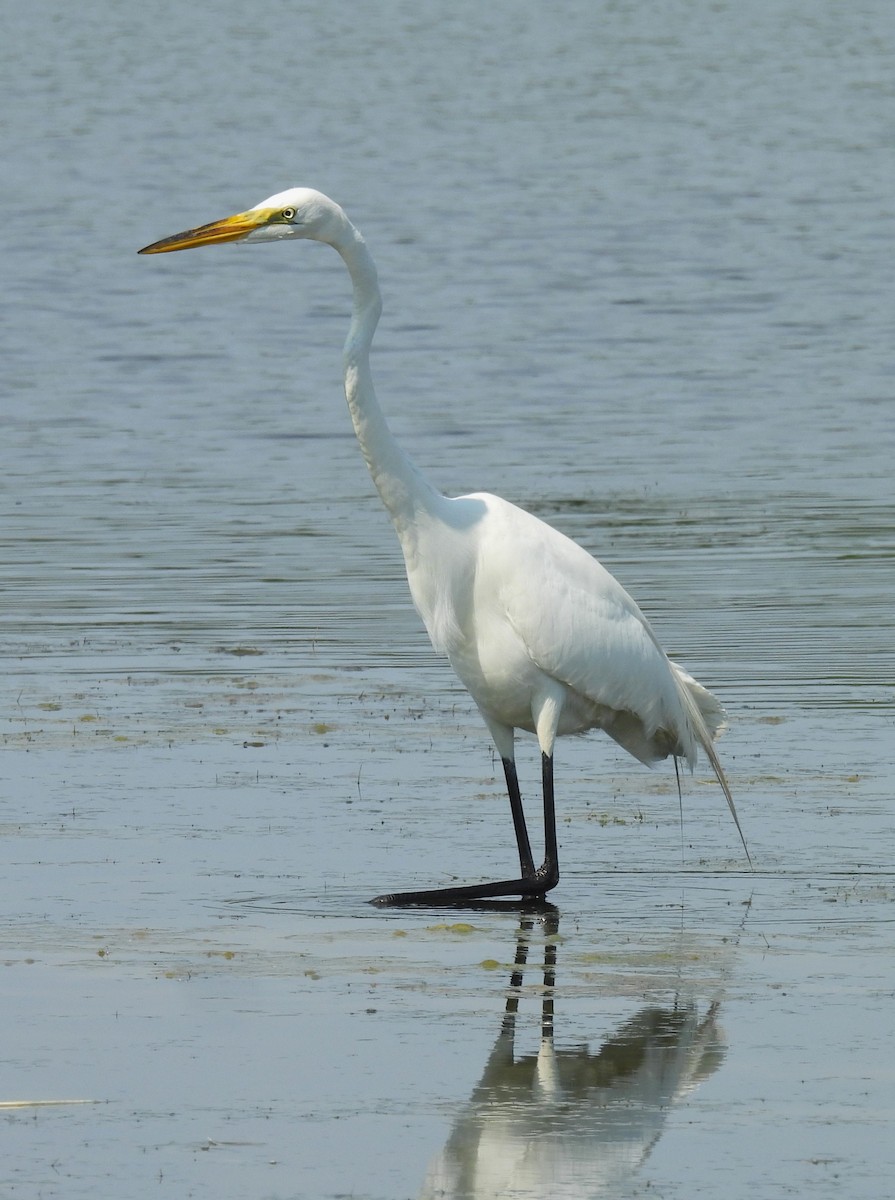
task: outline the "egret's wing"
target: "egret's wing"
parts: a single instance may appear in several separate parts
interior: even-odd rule
[[[724,711],[714,696],[665,655],[638,606],[613,576],[578,544],[526,513],[521,538],[513,539],[517,571],[503,570],[500,598],[507,616],[534,662],[548,674],[595,702],[614,711],[602,727],[634,756],[648,763],[671,753],[683,756],[693,768],[698,744],[706,754],[723,792],[751,867],[751,859],[726,776],[712,744],[713,737],[725,727]]]
[[[610,573],[579,545],[537,519],[515,510],[520,515],[505,514],[515,527],[513,536],[504,528],[499,556],[503,561],[495,579],[497,601],[531,657],[540,669],[595,703],[619,714],[629,714],[638,721],[647,740],[662,729],[682,743],[682,752],[690,759],[692,738],[680,700],[674,670],[637,605]],[[656,748],[649,758],[663,757],[672,747]]]

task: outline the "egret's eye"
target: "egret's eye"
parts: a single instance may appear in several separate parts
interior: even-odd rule
[[[291,222],[294,218],[296,214],[296,209],[289,207],[282,210],[281,216],[284,221]]]

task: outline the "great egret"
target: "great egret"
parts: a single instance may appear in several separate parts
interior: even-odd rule
[[[600,728],[645,764],[673,755],[694,766],[700,746],[714,769],[749,857],[729,787],[711,741],[725,726],[725,714],[716,698],[667,657],[636,603],[606,569],[580,546],[544,522],[499,497],[482,492],[449,499],[430,485],[397,444],[376,399],[369,362],[371,343],[382,310],[376,268],[362,236],[335,202],[313,189],[293,188],[272,196],[247,211],[157,241],[139,252],[151,255],[220,243],[310,239],[329,244],[341,255],[353,283],[353,315],[344,348],[344,388],[355,432],[375,485],[395,527],[403,551],[411,595],[436,651],[445,655],[478,706],[503,762],[520,863],[520,878],[489,883],[383,895],[375,904],[456,904],[498,897],[542,898],[559,880],[554,800],[553,762],[555,737]],[[514,730],[535,732],[541,751],[545,847],[544,863],[536,869],[527,830],[514,758]]]

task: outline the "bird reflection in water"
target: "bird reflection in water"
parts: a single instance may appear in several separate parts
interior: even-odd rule
[[[677,999],[668,1007],[644,1006],[593,1054],[587,1046],[557,1048],[554,1038],[554,1002],[558,917],[546,917],[539,1051],[516,1056],[515,1043],[520,995],[535,918],[524,917],[519,931],[516,958],[499,1035],[467,1107],[458,1118],[445,1147],[430,1165],[420,1200],[542,1200],[568,1197],[577,1200],[614,1195],[644,1162],[660,1136],[671,1107],[719,1067],[725,1051],[717,1021],[718,1001],[713,1001],[701,1018],[695,1001]]]

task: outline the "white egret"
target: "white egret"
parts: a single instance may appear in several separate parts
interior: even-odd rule
[[[436,651],[446,656],[481,711],[504,766],[520,863],[519,879],[378,896],[380,904],[455,904],[497,897],[542,898],[559,880],[554,801],[553,764],[555,737],[600,728],[638,759],[648,764],[673,754],[693,767],[701,747],[716,774],[746,849],[729,786],[711,742],[725,726],[725,714],[716,698],[667,657],[636,603],[606,569],[579,545],[537,518],[495,495],[480,492],[451,499],[438,492],[409,460],[390,431],[375,394],[369,360],[372,340],[382,309],[376,269],[362,236],[337,204],[317,191],[297,187],[272,196],[249,210],[155,242],[139,253],[161,253],[220,243],[310,239],[331,245],[342,257],[353,283],[353,315],[344,348],[344,386],[353,427],[374,483],[397,531],[412,597]],[[517,729],[536,733],[541,752],[545,848],[543,864],[536,868],[528,835],[515,765],[514,734]]]

